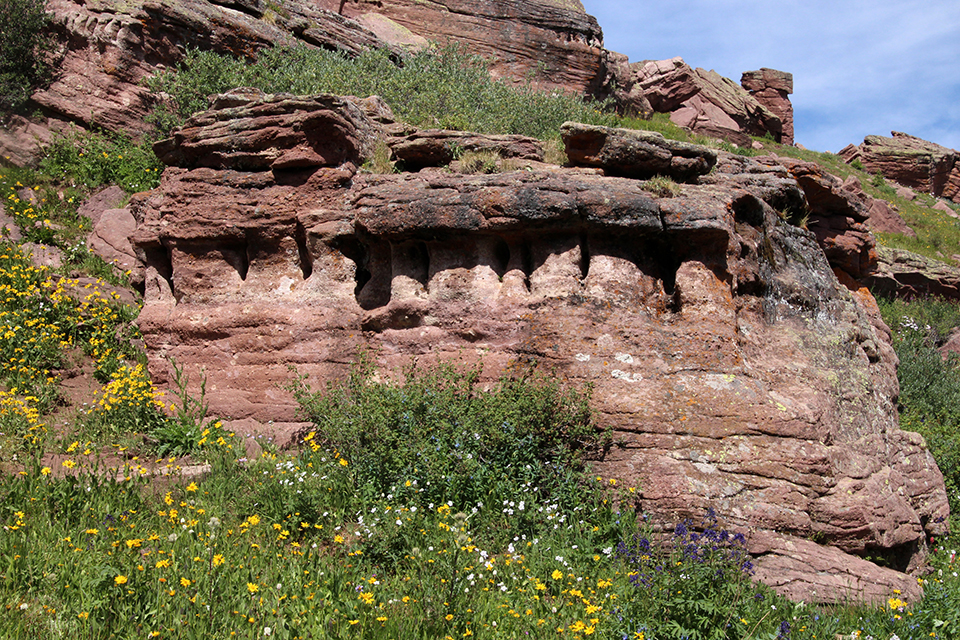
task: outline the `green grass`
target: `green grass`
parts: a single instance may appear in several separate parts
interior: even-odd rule
[[[256,62],[252,63],[209,52],[191,50],[177,69],[159,73],[148,81],[149,88],[172,95],[172,103],[154,113],[152,119],[161,133],[169,132],[191,114],[208,108],[207,96],[240,86],[255,87],[270,93],[287,92],[297,94],[331,93],[364,97],[375,94],[383,97],[401,120],[422,127],[477,131],[483,133],[521,134],[542,139],[558,137],[560,124],[567,120],[613,125],[617,119],[600,105],[569,94],[537,91],[530,86],[515,86],[490,78],[486,63],[454,44],[410,55],[398,67],[386,51],[370,51],[352,59],[343,54],[301,47],[278,47],[261,51]]]
[[[925,298],[908,301],[895,299],[879,298],[879,303],[884,320],[893,332],[893,344],[899,358],[898,377],[900,383],[902,411],[900,417],[900,427],[923,435],[944,476],[954,524],[958,526],[957,516],[960,512],[960,360],[954,355],[945,359],[938,350],[947,340],[951,332],[960,325],[960,306],[956,301],[934,298]]]
[[[322,638],[678,638],[705,639],[875,637],[951,637],[960,603],[960,586],[947,552],[934,553],[934,564],[943,572],[927,580],[927,598],[910,606],[893,594],[884,606],[821,608],[788,601],[749,579],[752,568],[743,537],[729,533],[711,515],[702,523],[655,523],[635,511],[635,489],[592,474],[552,444],[543,459],[556,467],[545,479],[529,460],[530,437],[549,444],[553,428],[584,418],[578,400],[567,404],[568,393],[545,380],[520,389],[503,382],[489,394],[471,386],[472,373],[447,366],[404,376],[394,385],[369,378],[370,366],[361,359],[348,385],[301,396],[308,414],[324,406],[335,414],[314,415],[318,429],[304,434],[301,451],[243,460],[240,440],[211,424],[200,450],[213,466],[203,478],[180,480],[170,461],[137,458],[108,473],[91,443],[62,441],[56,468],[32,457],[21,474],[0,477],[0,633],[3,637]],[[373,470],[376,445],[351,447],[360,429],[370,427],[383,439],[408,434],[419,444],[386,459],[385,471]],[[466,462],[470,453],[507,455],[481,486],[471,482],[480,469]],[[491,414],[509,415],[512,407],[528,413],[513,416],[515,429],[451,423]],[[174,471],[172,484],[148,479],[154,468]],[[665,524],[676,531],[658,538],[653,529]],[[478,441],[471,429],[485,429]],[[331,437],[345,438],[334,449]]]
[[[149,190],[158,186],[162,165],[153,152],[150,140],[145,139],[137,143],[126,136],[95,132],[78,131],[57,136],[46,150],[39,167],[41,173],[58,177],[61,182],[88,191],[106,185],[117,185],[129,193]]]

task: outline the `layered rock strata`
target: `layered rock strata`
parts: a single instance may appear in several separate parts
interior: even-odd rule
[[[32,106],[43,118],[13,117],[0,132],[0,155],[21,166],[35,161],[42,145],[48,145],[54,133],[71,123],[137,135],[151,130],[146,118],[158,98],[143,85],[143,79],[180,61],[187,47],[252,59],[265,46],[294,44],[340,51],[352,56],[374,48],[386,48],[398,60],[402,53],[438,43],[459,42],[488,62],[495,78],[612,101],[621,112],[648,117],[654,110],[670,112],[674,121],[697,132],[749,145],[749,135],[771,134],[779,140],[785,130],[792,141],[792,112],[787,96],[790,74],[764,69],[750,90],[758,99],[731,81],[712,72],[692,69],[679,59],[631,65],[625,55],[603,49],[602,30],[577,0],[546,0],[489,2],[474,0],[384,0],[374,3],[351,0],[287,0],[282,5],[262,0],[231,2],[208,0],[93,0],[47,0],[58,47],[49,55],[58,72],[54,83],[34,93]]]
[[[145,304],[139,320],[155,378],[168,377],[172,357],[196,380],[205,370],[210,410],[229,418],[290,421],[297,411],[283,384],[291,380],[290,364],[319,382],[342,377],[359,347],[374,348],[383,367],[457,359],[480,360],[491,378],[515,361],[537,361],[573,384],[590,383],[600,423],[613,429],[616,444],[596,469],[640,487],[642,507],[666,523],[701,516],[714,507],[725,525],[747,533],[763,579],[804,600],[882,599],[894,589],[916,598],[917,582],[906,575],[923,561],[925,536],[945,533],[948,510],[942,478],[920,436],[897,429],[895,357],[885,337],[868,293],[852,293],[838,282],[814,235],[783,221],[777,212],[806,206],[798,183],[782,165],[723,154],[712,172],[656,198],[642,179],[602,175],[606,168],[536,169],[476,177],[427,168],[417,173],[374,175],[357,172],[382,127],[357,100],[322,96],[239,101],[196,117],[162,147],[169,162],[158,190],[135,197],[132,207],[140,225],[133,239],[146,270]],[[277,148],[272,151],[256,131],[266,112]],[[883,556],[893,568],[880,568],[858,556]],[[620,162],[612,173],[633,174]]]
[[[878,172],[888,179],[916,190],[960,203],[960,152],[899,132],[892,132],[892,137],[868,135],[860,146],[849,145],[840,151],[839,155],[848,163],[859,161],[865,170],[874,173]]]
[[[880,247],[878,268],[865,281],[872,289],[882,294],[910,299],[916,297],[939,296],[960,301],[960,268],[905,250],[885,247]]]
[[[188,47],[253,59],[264,46],[297,44],[354,54],[382,47],[399,56],[402,51],[426,47],[429,39],[441,43],[456,41],[490,61],[493,75],[518,82],[534,81],[539,87],[601,97],[612,96],[616,81],[627,84],[625,56],[603,50],[602,33],[595,19],[584,12],[579,2],[446,0],[428,3],[405,0],[388,0],[374,4],[365,2],[288,0],[280,4],[256,0],[238,2],[126,0],[47,0],[58,48],[50,54],[57,71],[55,82],[34,94],[33,104],[45,117],[35,122],[15,117],[0,134],[0,154],[21,165],[35,161],[41,144],[49,143],[51,132],[71,123],[138,135],[151,129],[146,120],[157,98],[142,84],[145,77],[179,62]]]

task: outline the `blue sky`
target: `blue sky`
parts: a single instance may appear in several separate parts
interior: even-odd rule
[[[902,131],[960,150],[960,0],[681,0],[669,2],[639,2],[612,0],[582,0],[587,12],[596,17],[604,33],[605,48],[627,54],[632,62],[681,56],[690,66],[711,69],[738,82],[743,71],[768,67],[793,73],[796,142],[814,150],[835,152],[849,143],[859,144],[867,134],[889,135],[892,130]]]

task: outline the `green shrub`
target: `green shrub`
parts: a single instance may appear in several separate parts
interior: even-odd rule
[[[644,182],[641,186],[642,189],[662,198],[677,197],[682,191],[682,187],[674,180],[668,176],[658,176]]]
[[[478,503],[497,500],[502,487],[527,482],[564,501],[577,499],[576,482],[570,480],[583,470],[586,456],[606,443],[593,421],[587,393],[564,388],[554,380],[529,371],[502,377],[490,391],[480,390],[478,369],[460,370],[449,363],[425,370],[410,368],[399,385],[374,379],[375,369],[368,356],[362,356],[344,384],[329,386],[325,391],[313,392],[301,377],[291,388],[306,417],[316,425],[316,439],[348,458],[362,484],[372,487],[376,493],[389,493],[391,488],[415,482],[424,502],[451,502],[456,509],[465,509]]]
[[[617,608],[621,637],[635,638],[638,633],[651,638],[688,638],[692,640],[749,638],[771,613],[771,605],[783,604],[771,590],[752,581],[753,565],[746,548],[746,537],[741,533],[732,533],[719,526],[715,513],[711,509],[697,531],[689,521],[677,524],[671,538],[658,541],[651,530],[636,534],[632,540],[619,542],[616,555],[634,591]],[[792,620],[786,610],[768,623],[771,628],[779,620]],[[779,629],[789,631],[789,623]]]
[[[261,51],[256,62],[251,63],[209,52],[190,50],[178,69],[162,72],[148,80],[148,88],[171,95],[173,101],[150,116],[160,132],[165,135],[193,113],[208,108],[207,96],[241,86],[256,87],[268,93],[286,92],[296,94],[331,93],[364,97],[377,94],[385,99],[400,119],[421,127],[466,130],[488,133],[522,134],[543,139],[558,137],[560,124],[567,120],[612,125],[618,121],[614,114],[604,112],[603,105],[558,92],[539,91],[528,85],[516,86],[491,78],[486,63],[456,44],[408,55],[398,67],[386,51],[370,51],[351,59],[344,54],[302,47],[278,47]]]
[[[884,320],[892,330],[894,347],[899,358],[898,375],[902,409],[900,420],[901,427],[923,435],[945,479],[952,513],[960,513],[960,359],[953,355],[945,359],[938,350],[954,328],[960,326],[960,306],[956,302],[939,298],[926,298],[909,301],[885,299],[878,300]]]
[[[43,0],[3,0],[0,4],[0,111],[14,111],[28,100],[34,89],[48,77],[49,71],[43,60],[43,51],[48,40],[44,34],[44,29],[49,19],[45,11]]]
[[[62,182],[88,189],[111,184],[119,186],[129,193],[148,190],[158,186],[162,165],[154,154],[149,139],[138,143],[121,134],[78,131],[58,136],[46,150],[45,156],[40,160],[40,170]]]

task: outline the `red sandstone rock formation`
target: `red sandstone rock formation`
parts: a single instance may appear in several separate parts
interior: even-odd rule
[[[594,94],[600,91],[607,74],[602,32],[594,17],[587,15],[580,3],[543,0],[439,0],[432,2],[420,2],[416,0],[383,0],[374,5],[366,2],[333,0],[320,0],[319,7],[334,11],[340,10],[344,16],[358,20],[376,16],[387,19],[424,38],[438,42],[455,41],[467,44],[469,50],[491,61],[493,76],[520,82],[531,79],[544,88],[554,88],[585,94]]]
[[[770,132],[779,139],[784,126],[779,115],[790,110],[785,90],[787,74],[774,71],[756,100],[732,81],[711,72],[691,69],[680,61],[676,69],[668,69],[675,61],[630,64],[625,55],[604,50],[601,28],[577,0],[443,0],[427,3],[416,0],[385,0],[375,3],[334,0],[287,0],[280,11],[258,0],[223,3],[210,0],[134,1],[108,0],[47,0],[61,48],[52,54],[59,60],[56,82],[33,95],[34,104],[45,114],[41,122],[15,117],[0,134],[0,154],[21,165],[33,162],[53,131],[71,123],[139,134],[150,130],[145,120],[155,99],[141,82],[157,70],[177,63],[188,46],[251,58],[264,46],[298,43],[355,54],[370,48],[387,47],[397,54],[402,50],[426,47],[428,40],[461,42],[490,62],[493,76],[602,99],[612,98],[622,112],[646,116],[656,110],[672,112],[675,122],[701,133],[749,145],[749,136]],[[680,102],[666,104],[665,97],[683,93]],[[773,113],[763,106],[769,99]]]
[[[849,145],[840,151],[839,155],[849,164],[859,159],[866,171],[873,173],[878,172],[888,179],[917,190],[960,203],[960,152],[899,132],[892,132],[892,137],[867,136],[860,146]]]
[[[908,298],[931,295],[960,300],[960,268],[901,249],[879,247],[879,262],[877,268],[865,281],[872,289],[885,295],[894,295]]]
[[[700,517],[713,506],[727,526],[749,533],[761,577],[783,592],[807,600],[882,599],[897,587],[909,598],[918,595],[915,579],[856,557],[881,554],[899,570],[915,570],[924,557],[924,536],[944,533],[947,504],[943,481],[920,437],[897,428],[895,357],[870,297],[840,285],[814,235],[784,222],[776,212],[805,207],[803,193],[790,173],[776,162],[722,154],[710,175],[681,186],[676,197],[657,198],[637,179],[597,175],[608,167],[518,171],[485,176],[467,176],[427,168],[415,174],[368,175],[357,171],[383,122],[368,118],[369,108],[350,100],[326,96],[294,99],[268,97],[200,114],[160,149],[171,162],[158,189],[135,197],[132,207],[141,225],[133,239],[146,268],[145,305],[139,321],[155,377],[164,379],[172,356],[196,379],[205,367],[211,410],[230,418],[294,420],[296,407],[282,387],[293,364],[319,381],[342,375],[358,346],[374,347],[385,367],[457,358],[481,359],[491,377],[516,360],[537,360],[572,382],[594,384],[594,406],[619,443],[598,465],[600,471],[641,486],[643,508],[668,521]],[[272,139],[292,146],[271,148],[253,124],[268,118]],[[669,147],[634,152],[633,163],[645,163]],[[634,174],[618,155],[612,173]],[[293,148],[301,162],[281,162]]]
[[[783,124],[779,117],[736,83],[712,71],[692,68],[679,57],[668,60],[643,62],[632,65],[640,90],[656,112],[670,113],[671,120],[678,125],[708,136],[723,138],[742,146],[751,144],[750,135],[761,136],[769,132],[778,140],[782,138]]]
[[[793,108],[788,96],[793,93],[793,75],[789,73],[766,68],[755,71],[743,72],[741,79],[741,86],[746,90],[760,103],[780,119],[782,125],[780,143],[792,146],[794,142],[794,125]]]

